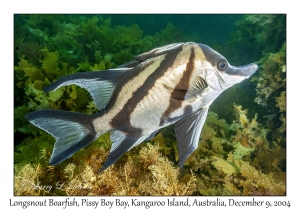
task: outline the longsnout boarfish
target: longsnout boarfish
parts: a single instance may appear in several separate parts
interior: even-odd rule
[[[91,143],[104,133],[109,132],[112,143],[111,149],[107,159],[100,171],[101,172],[114,163],[127,151],[143,142],[154,137],[161,128],[174,124],[179,154],[179,164],[181,168],[192,152],[197,148],[200,136],[210,105],[223,91],[235,84],[240,82],[254,74],[259,67],[253,63],[244,66],[234,67],[220,54],[206,45],[192,42],[176,43],[156,48],[135,57],[135,59],[116,68],[102,71],[82,72],[63,77],[46,87],[45,92],[53,91],[63,86],[74,84],[86,89],[92,97],[99,112],[91,115],[60,110],[40,110],[27,114],[26,118],[33,124],[50,134],[56,139],[51,157],[49,161],[50,165],[55,165],[65,160],[82,148]]]

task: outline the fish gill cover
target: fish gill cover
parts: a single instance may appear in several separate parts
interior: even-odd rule
[[[286,27],[286,15],[137,15],[91,15],[14,15],[14,139],[15,143],[14,156],[14,195],[286,195]],[[104,163],[111,145],[108,133],[103,135],[96,141],[81,150],[65,161],[55,166],[50,166],[48,162],[52,152],[55,141],[53,137],[30,123],[24,116],[30,112],[42,109],[55,109],[92,114],[97,112],[96,106],[87,91],[74,85],[66,86],[45,94],[43,88],[65,75],[82,72],[114,68],[133,59],[135,55],[162,45],[186,41],[191,41],[206,44],[222,54],[234,65],[256,62],[259,66],[258,72],[248,80],[234,86],[221,95],[212,105],[201,134],[199,147],[187,160],[183,168],[179,169],[177,165],[178,155],[173,126],[164,129],[150,141],[139,146],[126,153],[111,167],[99,174],[98,169]],[[41,186],[53,186],[50,190]]]

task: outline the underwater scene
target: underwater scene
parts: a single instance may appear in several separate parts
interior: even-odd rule
[[[286,196],[286,14],[205,15],[195,14],[160,15],[148,14],[99,15],[69,14],[15,14],[14,20],[14,196],[61,196],[148,195],[238,196]],[[112,149],[115,142],[109,139],[113,136],[122,137],[109,132],[104,133],[72,155],[68,155],[57,164],[49,164],[56,140],[51,134],[29,122],[28,114],[40,110],[61,110],[92,115],[98,113],[106,104],[99,105],[85,87],[85,83],[67,83],[57,87],[56,91],[44,89],[62,77],[78,73],[89,75],[113,71],[122,65],[126,67],[140,54],[165,45],[192,42],[205,44],[225,57],[232,66],[239,66],[254,63],[259,67],[251,77],[230,87],[218,96],[209,107],[199,140],[199,144],[180,168],[180,152],[177,145],[178,127],[186,127],[178,124],[169,125],[141,140],[142,142],[131,147],[115,162],[100,172]],[[200,80],[196,85],[198,89],[206,88],[208,81]],[[54,129],[62,123],[57,119],[50,129]],[[48,127],[48,118],[41,118]],[[142,123],[148,124],[147,115]],[[163,47],[161,51],[169,51]]]

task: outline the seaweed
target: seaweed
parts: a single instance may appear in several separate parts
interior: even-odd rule
[[[190,166],[195,172],[198,181],[197,185],[200,194],[205,195],[285,195],[285,171],[281,164],[285,165],[285,154],[284,150],[278,146],[271,148],[266,138],[267,130],[262,127],[254,118],[250,121],[247,117],[247,112],[240,106],[234,105],[236,120],[230,125],[223,121],[218,119],[215,114],[210,112],[208,115],[208,119],[201,135],[202,140],[198,148],[188,159],[186,163],[188,169]],[[223,125],[219,127],[229,127],[231,131],[224,135],[219,135],[213,127],[217,125]]]
[[[43,189],[39,189],[37,186],[39,182],[38,177],[41,172],[41,171],[38,165],[35,169],[31,164],[26,164],[20,169],[15,172],[14,181],[14,195],[39,195],[45,190]]]
[[[258,76],[254,77],[252,81],[257,83],[256,89],[257,95],[254,101],[263,106],[268,108],[268,112],[265,114],[264,119],[267,128],[274,131],[269,135],[269,140],[281,145],[285,145],[286,137],[286,72],[286,43],[284,42],[280,50],[276,53],[269,53],[264,56],[259,62],[262,69]]]
[[[189,195],[193,193],[196,186],[196,179],[194,174],[191,170],[190,176],[186,176],[184,180],[179,180],[179,169],[173,166],[173,164],[159,153],[159,146],[149,144],[145,147],[143,147],[135,157],[135,162],[130,157],[124,165],[114,165],[106,170],[102,173],[98,174],[93,167],[94,164],[103,163],[107,153],[106,149],[101,148],[89,158],[85,157],[86,165],[70,163],[60,168],[59,173],[55,175],[61,178],[55,182],[49,182],[46,184],[40,180],[48,179],[49,174],[54,173],[56,169],[44,166],[29,164],[25,165],[16,171],[15,176],[15,195],[47,195],[51,194],[70,195],[147,195]],[[32,186],[49,186],[47,189],[42,187],[38,188]]]
[[[243,15],[240,19],[235,22],[237,29],[234,33],[232,33],[226,46],[231,46],[228,50],[228,54],[232,56],[232,61],[239,64],[246,63],[253,61],[259,61],[264,54],[271,52],[271,53],[279,51],[286,39],[286,15],[282,14],[277,15],[273,14],[257,14],[253,15]]]

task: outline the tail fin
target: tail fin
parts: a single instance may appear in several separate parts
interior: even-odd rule
[[[92,142],[97,138],[92,121],[92,116],[84,114],[65,111],[57,110],[40,110],[27,114],[26,117],[31,123],[42,129],[53,136],[56,140],[53,151],[52,155],[49,161],[50,165],[55,165],[65,160],[70,157],[76,152],[80,149],[86,146]]]

